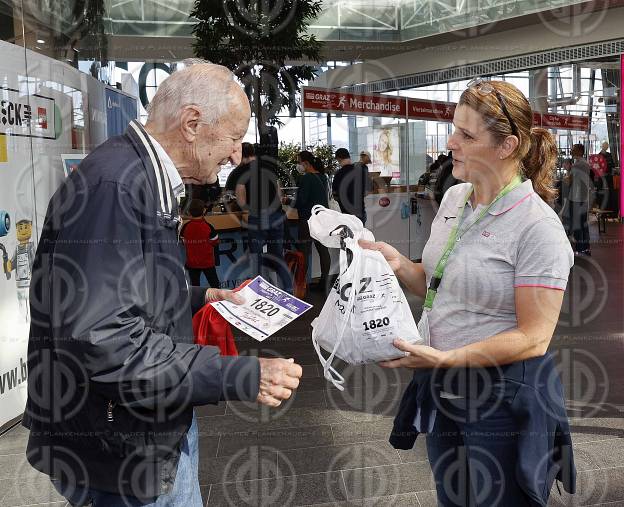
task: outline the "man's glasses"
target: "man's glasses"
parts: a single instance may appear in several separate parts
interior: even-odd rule
[[[494,93],[502,110],[508,121],[512,130],[512,134],[519,138],[517,127],[508,111],[503,97],[493,85],[487,81],[479,77],[470,80],[467,86],[469,88],[475,88],[479,94],[483,96]]]

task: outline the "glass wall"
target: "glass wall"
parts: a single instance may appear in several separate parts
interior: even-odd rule
[[[2,269],[0,276],[0,388],[0,428],[22,413],[26,397],[27,376],[26,359],[29,324],[29,289],[32,277],[31,268],[49,200],[61,183],[87,153],[106,139],[122,98],[129,97],[118,90],[107,88],[95,78],[76,69],[79,42],[84,33],[84,19],[76,19],[65,2],[49,2],[47,10],[38,11],[36,16],[27,8],[35,3],[2,2],[0,10],[0,134],[0,254]],[[107,106],[106,97],[113,98]]]
[[[531,71],[526,71],[500,75],[494,75],[488,78],[510,82],[519,88],[534,104],[541,100],[548,107],[544,112],[578,116],[587,116],[591,114],[589,131],[559,130],[553,131],[563,156],[568,156],[571,145],[579,142],[585,144],[589,154],[600,152],[602,142],[609,142],[617,159],[619,142],[614,135],[614,131],[608,128],[608,123],[614,121],[617,116],[617,107],[615,101],[618,89],[614,86],[603,88],[604,72],[598,62],[577,67],[575,71],[572,65],[547,68],[548,83],[546,95],[532,93],[530,85]],[[468,79],[397,92],[402,96],[447,102],[457,102],[461,94],[466,87]],[[451,131],[451,123],[426,121],[427,154],[434,157],[441,152],[445,152],[447,139]],[[607,68],[612,65],[604,63]]]
[[[557,9],[563,9],[572,5],[585,3],[585,0],[482,0],[472,1],[440,0],[324,0],[322,13],[311,25],[309,31],[322,40],[334,41],[399,42],[455,31],[465,30],[467,35],[485,34],[494,23],[505,19]],[[106,34],[129,36],[190,37],[194,19],[189,17],[195,0],[175,0],[167,2],[152,0],[118,1],[106,0],[94,3],[100,5],[104,13],[101,21]],[[243,1],[234,7],[242,10],[248,7]]]

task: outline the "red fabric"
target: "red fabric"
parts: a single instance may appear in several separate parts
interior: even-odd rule
[[[211,304],[206,304],[203,308],[196,313],[193,318],[193,330],[195,338],[195,343],[203,346],[208,345],[219,347],[221,355],[232,356],[237,356],[238,353],[231,328],[229,324],[217,311]]]
[[[605,175],[608,169],[607,162],[606,158],[602,154],[598,153],[599,154],[594,154],[589,157],[588,161],[590,165],[591,169],[594,173],[596,177],[601,177]]]
[[[204,268],[215,267],[214,247],[219,243],[218,235],[215,229],[201,217],[197,217],[190,220],[183,226],[180,234],[184,241],[186,252],[186,267],[191,268]]]
[[[290,250],[285,252],[285,260],[290,271],[294,276],[294,296],[301,299],[305,299],[307,287],[305,257],[303,252]]]
[[[193,331],[195,338],[195,343],[201,345],[209,345],[219,347],[221,355],[234,356],[239,355],[236,346],[230,324],[218,312],[209,302],[193,316]],[[252,280],[246,280],[232,292],[238,292]]]

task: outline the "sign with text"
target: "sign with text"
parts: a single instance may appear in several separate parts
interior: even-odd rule
[[[446,122],[452,122],[456,105],[454,102],[431,101],[432,100],[395,97],[379,94],[368,94],[364,95],[348,93],[344,93],[337,91],[312,88],[303,88],[303,104],[306,111],[340,113],[362,115],[385,116],[400,118],[406,116],[411,119]],[[589,118],[585,116],[578,116],[548,113],[533,112],[533,125],[551,129],[557,129],[587,131],[589,127]]]
[[[542,114],[538,112],[533,112],[533,126],[538,127],[540,127],[542,124]]]
[[[54,99],[35,94],[24,96],[16,89],[5,87],[0,87],[0,133],[11,136],[34,137],[49,139],[55,139],[55,114]]]
[[[303,105],[306,111],[344,113],[349,113],[359,115],[367,115],[397,117],[405,117],[406,111],[406,102],[405,98],[395,97],[378,94],[370,94],[366,95],[347,93],[343,93],[339,91],[310,88],[303,88]]]
[[[589,127],[589,118],[585,116],[577,116],[545,113],[541,113],[541,126],[545,128],[572,130],[579,130],[586,131]]]
[[[452,122],[456,105],[455,103],[424,100],[418,99],[408,99],[408,117],[411,119],[429,120],[445,122]]]

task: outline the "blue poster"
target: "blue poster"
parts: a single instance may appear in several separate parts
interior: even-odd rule
[[[112,88],[105,88],[105,98],[107,117],[107,134],[108,138],[123,134],[125,131],[129,122],[138,117],[138,108],[137,99]]]

